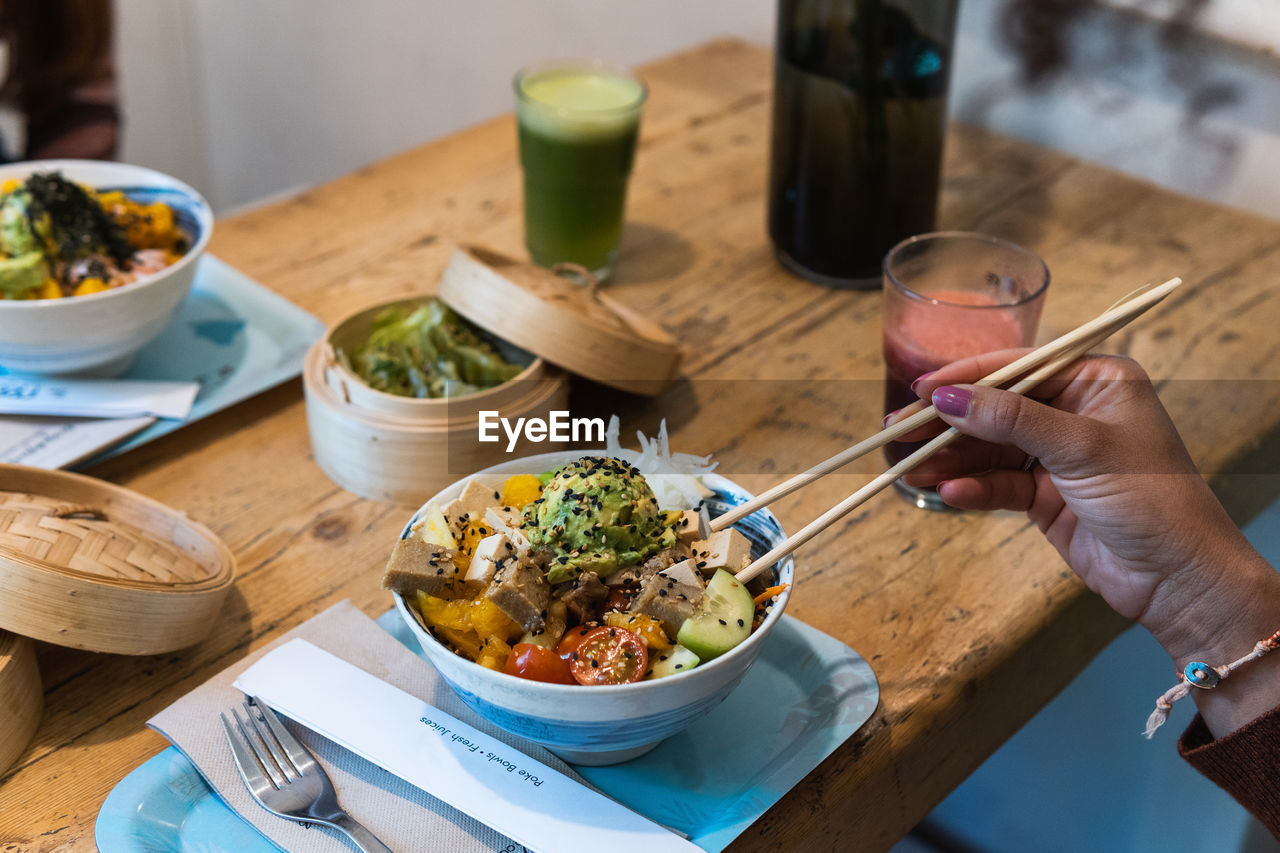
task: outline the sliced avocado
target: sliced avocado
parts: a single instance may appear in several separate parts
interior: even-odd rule
[[[678,633],[677,642],[692,651],[703,663],[725,653],[746,639],[750,635],[755,608],[753,598],[744,585],[728,572],[720,568],[710,579],[697,609],[691,617],[685,621]]]
[[[47,268],[41,251],[33,251],[8,259],[0,259],[0,294],[9,299],[19,299],[40,288],[47,276]]]
[[[678,644],[670,649],[650,652],[650,668],[645,679],[655,679],[677,674],[691,669],[697,666],[700,661],[697,655],[683,645]]]
[[[21,188],[0,198],[0,250],[13,258],[33,252],[39,252],[41,248],[39,240],[32,230],[28,215],[29,194]]]

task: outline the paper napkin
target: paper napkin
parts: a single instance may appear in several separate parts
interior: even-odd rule
[[[239,706],[245,696],[232,685],[236,678],[267,652],[299,637],[412,695],[463,720],[577,781],[582,779],[552,753],[506,733],[471,712],[432,668],[348,602],[339,603],[219,674],[153,717],[149,723],[187,756],[231,809],[286,851],[347,853],[354,849],[342,834],[324,827],[303,825],[271,815],[251,798],[232,761],[217,714]],[[397,853],[413,851],[449,851],[453,853],[521,853],[520,845],[366,760],[304,728],[287,722],[293,734],[314,753],[331,777],[343,807]]]

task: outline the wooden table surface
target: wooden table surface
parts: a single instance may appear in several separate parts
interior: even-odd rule
[[[645,401],[579,383],[572,399],[574,413],[620,411],[628,424],[651,428],[666,415],[676,449],[716,453],[724,471],[757,489],[879,428],[880,294],[832,291],[796,279],[775,264],[763,227],[771,76],[767,50],[719,41],[653,64],[643,74],[652,87],[629,201],[628,224],[613,294],[663,323],[689,345],[684,381],[663,398]],[[740,838],[733,850],[878,850],[888,848],[1063,687],[1124,626],[1072,574],[1024,518],[1011,514],[927,514],[887,493],[801,550],[790,613],[851,645],[871,661],[883,687],[880,707],[865,726]],[[93,821],[106,794],[123,776],[167,745],[144,721],[230,663],[345,597],[372,617],[391,605],[377,585],[384,560],[411,508],[365,501],[333,485],[311,460],[300,383],[294,381],[97,467],[92,473],[183,509],[218,532],[238,557],[239,577],[211,636],[195,648],[158,657],[127,658],[40,647],[47,706],[37,737],[0,786],[0,850],[93,850]],[[1189,284],[1115,343],[1147,365],[1200,461],[1240,519],[1276,491],[1275,463],[1264,442],[1280,421],[1274,382],[1280,369],[1280,232],[1274,222],[1187,199],[1077,160],[959,125],[949,135],[940,227],[999,233],[1039,251],[1053,272],[1041,337],[1066,331],[1141,283],[1182,274]],[[330,323],[355,307],[431,289],[455,240],[521,253],[521,197],[512,118],[505,116],[365,168],[292,199],[219,222],[210,251]],[[778,504],[783,524],[794,530],[874,474],[875,459]]]

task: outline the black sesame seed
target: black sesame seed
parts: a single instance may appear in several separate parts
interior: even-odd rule
[[[719,623],[722,625],[727,625],[727,622],[723,619],[718,619]]]
[[[737,620],[737,624],[741,627],[745,626],[744,620],[740,618]]]

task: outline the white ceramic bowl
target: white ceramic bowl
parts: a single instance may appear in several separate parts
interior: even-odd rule
[[[49,300],[0,300],[0,367],[13,371],[48,374],[83,373],[102,376],[115,375],[127,369],[138,351],[164,329],[190,289],[198,263],[213,230],[213,213],[201,194],[174,178],[144,167],[108,162],[73,160],[42,160],[0,165],[0,182],[11,178],[22,179],[35,172],[60,171],[66,178],[100,189],[121,189],[131,197],[143,201],[161,200],[173,207],[177,221],[191,239],[191,247],[180,260],[161,271],[124,286],[89,295]]]
[[[764,641],[778,622],[790,596],[790,589],[777,598],[771,613],[748,639],[724,655],[687,672],[655,680],[617,686],[595,687],[541,683],[490,670],[459,656],[431,636],[407,602],[397,594],[396,605],[431,662],[460,697],[477,713],[508,731],[548,747],[569,762],[588,765],[614,764],[639,756],[703,716],[729,695],[755,660]],[[603,451],[577,451],[535,455],[499,464],[473,475],[496,485],[513,474],[549,471],[584,455],[604,455]],[[755,556],[786,538],[774,515],[763,509],[735,526],[751,539]],[[708,474],[702,481],[717,494],[706,501],[713,517],[750,499],[751,495],[724,477]],[[792,583],[793,563],[789,557],[775,567],[777,582]],[[468,477],[441,491],[434,499],[446,503],[459,495]],[[403,529],[402,538],[420,514],[421,508]]]

